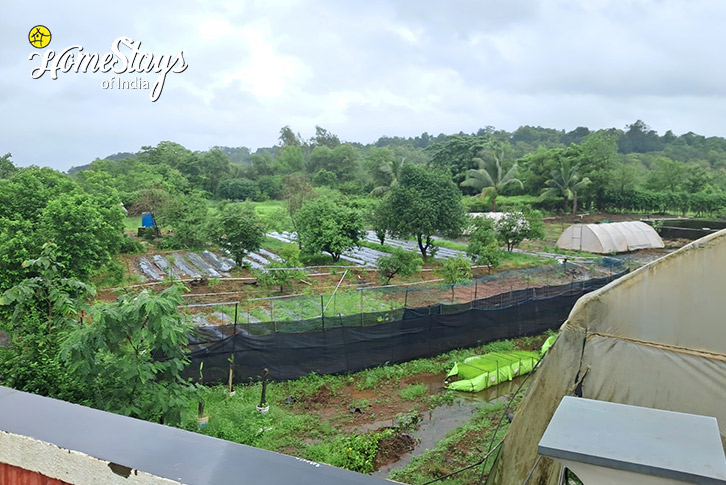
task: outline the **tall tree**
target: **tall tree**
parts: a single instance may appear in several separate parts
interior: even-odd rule
[[[157,220],[160,226],[173,229],[172,231],[162,239],[162,244],[169,249],[201,248],[207,243],[207,222],[208,210],[206,201],[198,192],[187,196],[178,196],[165,205],[158,215]]]
[[[299,134],[295,134],[288,124],[280,129],[280,133],[279,138],[281,148],[292,147],[299,147],[302,145],[301,138]]]
[[[338,137],[332,133],[325,129],[319,126],[315,126],[315,135],[311,141],[313,145],[318,146],[325,146],[329,148],[333,149],[340,145],[341,143]]]
[[[540,197],[542,199],[553,196],[563,196],[564,212],[567,213],[569,200],[573,199],[573,214],[577,212],[577,192],[588,185],[590,181],[587,177],[581,178],[579,171],[579,165],[576,164],[572,165],[569,160],[562,159],[559,168],[551,172],[551,178],[545,183],[549,187],[543,191]]]
[[[398,159],[400,160],[395,159],[389,162],[382,162],[378,168],[378,171],[385,177],[386,181],[382,184],[375,187],[370,194],[376,196],[381,196],[387,193],[398,185],[402,168],[405,163],[405,158]]]
[[[12,154],[8,153],[1,157],[0,158],[0,179],[8,178],[18,170],[10,159]]]
[[[337,262],[344,251],[358,245],[364,233],[364,226],[362,214],[357,210],[349,208],[327,197],[323,197],[309,201],[303,205],[296,215],[298,238],[303,250],[308,254],[314,255],[320,252],[328,252],[332,257],[334,262]]]
[[[249,252],[259,249],[264,239],[264,228],[252,205],[247,203],[229,203],[221,206],[215,216],[210,219],[208,232],[214,242],[224,249],[228,250],[237,264],[242,266],[242,261]]]
[[[522,182],[516,177],[518,168],[516,162],[503,176],[501,163],[504,154],[503,150],[495,150],[481,154],[481,156],[475,159],[479,165],[480,169],[470,169],[466,171],[467,178],[459,185],[467,187],[471,187],[481,192],[480,198],[490,196],[492,203],[494,212],[497,211],[496,204],[496,200],[501,190],[509,185],[515,185],[523,188]]]
[[[446,139],[446,141],[431,145],[426,149],[432,154],[430,164],[435,167],[449,171],[452,175],[456,183],[461,183],[465,178],[467,169],[475,169],[477,165],[475,158],[480,151],[489,148],[491,139],[488,136],[476,137],[461,135],[454,135]]]
[[[618,164],[617,141],[616,137],[602,132],[596,132],[591,134],[579,145],[580,149],[577,159],[582,177],[586,177],[592,182],[583,192],[585,202],[594,202],[598,207],[602,207],[605,197],[605,193],[610,189],[613,182],[613,175]]]
[[[376,220],[384,222],[393,235],[407,237],[411,236],[416,237],[419,248],[425,261],[434,245],[432,237],[437,231],[453,236],[459,236],[465,221],[465,210],[461,200],[461,195],[448,174],[421,166],[407,164],[402,168],[399,184],[391,190],[377,209]]]

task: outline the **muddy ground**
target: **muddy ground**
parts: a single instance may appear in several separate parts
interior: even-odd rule
[[[382,441],[375,462],[375,469],[390,473],[393,464],[416,448],[417,454],[431,448],[454,427],[465,424],[475,409],[483,403],[499,400],[507,401],[520,384],[523,378],[475,393],[450,391],[445,388],[445,372],[435,374],[429,373],[414,374],[400,379],[383,379],[370,389],[361,389],[365,385],[356,378],[334,392],[325,384],[310,396],[291,396],[286,406],[292,412],[309,414],[347,433],[361,433],[382,431],[388,428],[396,428],[398,432],[393,437]],[[515,347],[522,350],[539,350],[547,335],[514,339]],[[400,391],[410,386],[420,384],[425,386],[427,391],[413,400],[408,400]],[[424,436],[417,436],[416,429],[421,426],[426,427]],[[432,407],[432,396],[440,398],[433,401],[439,403],[438,411]],[[469,449],[470,443],[466,440],[459,445],[462,449]],[[469,432],[481,436],[487,433],[488,429],[482,429],[477,432]],[[417,447],[423,439],[424,449]],[[439,423],[431,423],[438,417]],[[406,428],[408,422],[413,424]]]

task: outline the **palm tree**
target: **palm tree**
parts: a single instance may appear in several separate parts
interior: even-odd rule
[[[485,161],[483,158],[475,158],[479,165],[480,169],[470,169],[466,171],[467,178],[459,185],[473,188],[481,191],[480,198],[491,196],[493,207],[493,211],[497,212],[496,203],[496,199],[500,191],[508,185],[513,184],[523,188],[522,182],[516,178],[516,173],[518,168],[516,163],[502,176],[501,160],[503,157],[503,151],[498,152],[494,151]]]
[[[564,212],[567,213],[568,203],[569,198],[573,200],[573,214],[577,213],[577,192],[591,183],[588,177],[580,178],[579,169],[579,162],[573,165],[567,160],[560,160],[560,167],[551,172],[552,178],[544,183],[549,187],[544,190],[540,196],[540,200],[552,196],[562,196],[564,200]]]
[[[400,162],[395,160],[388,162],[382,162],[378,169],[381,174],[389,181],[387,185],[381,185],[376,187],[371,191],[370,195],[377,196],[382,196],[398,185],[399,178],[401,170],[405,163],[405,158],[401,158]]]

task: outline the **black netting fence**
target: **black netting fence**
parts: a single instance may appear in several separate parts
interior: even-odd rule
[[[327,374],[354,372],[386,363],[397,363],[436,355],[458,348],[469,347],[496,340],[539,334],[549,329],[556,329],[564,322],[577,299],[621,276],[623,272],[606,277],[572,282],[568,284],[521,289],[460,303],[456,302],[414,307],[393,305],[376,312],[366,312],[355,315],[318,316],[312,319],[202,326],[191,348],[191,365],[187,368],[189,377],[196,376],[203,361],[205,382],[222,382],[227,380],[230,366],[233,361],[235,383],[257,378],[266,367],[272,379],[281,380],[298,378],[312,373]]]

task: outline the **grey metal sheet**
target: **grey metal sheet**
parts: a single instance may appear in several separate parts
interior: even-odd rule
[[[561,402],[539,443],[538,451],[541,455],[638,473],[688,482],[708,484],[726,484],[726,460],[720,438],[716,418],[566,396]]]
[[[0,387],[0,430],[26,436],[57,445],[62,448],[81,452],[97,458],[188,484],[252,483],[257,484],[379,484],[391,482],[333,467],[161,425],[109,413],[66,402]]]

